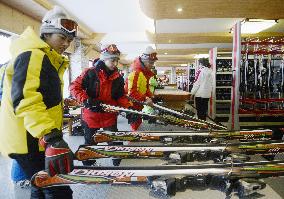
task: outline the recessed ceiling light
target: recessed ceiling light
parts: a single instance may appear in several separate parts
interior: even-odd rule
[[[165,52],[164,54],[167,55],[169,53]]]
[[[184,10],[182,8],[178,8],[177,10],[178,12],[182,12]]]
[[[171,40],[167,41],[170,43],[171,43]]]

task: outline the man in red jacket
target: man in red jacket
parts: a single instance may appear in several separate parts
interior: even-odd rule
[[[94,144],[93,135],[101,128],[110,131],[117,131],[117,113],[104,112],[99,104],[101,103],[128,108],[133,105],[131,104],[125,95],[124,90],[124,79],[119,73],[117,67],[118,61],[120,56],[120,52],[115,44],[103,45],[101,49],[101,54],[100,59],[95,60],[92,67],[87,69],[73,82],[70,87],[71,94],[80,102],[84,104],[84,107],[82,111],[82,118],[84,122],[85,144]],[[96,163],[93,161],[85,161],[83,165],[90,165]]]

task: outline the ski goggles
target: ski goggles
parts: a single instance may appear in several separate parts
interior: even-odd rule
[[[110,45],[106,48],[102,49],[101,52],[102,53],[108,52],[109,54],[116,55],[114,54],[119,55],[120,55],[120,52],[115,44],[112,44]]]
[[[78,29],[78,25],[75,21],[68,19],[59,18],[57,22],[57,27],[67,32],[68,33],[75,33],[75,36],[77,36]]]
[[[158,60],[157,55],[157,53],[146,54],[142,53],[146,56],[147,56],[150,62],[156,62],[154,61]]]

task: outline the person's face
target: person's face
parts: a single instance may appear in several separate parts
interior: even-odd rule
[[[73,40],[73,38],[67,37],[65,35],[61,34],[57,34],[53,33],[55,34],[47,34],[45,37],[45,42],[53,49],[60,54],[62,54],[70,45],[70,44]]]
[[[144,62],[145,67],[150,70],[153,68],[154,64],[154,62],[152,61],[146,61],[148,62]]]
[[[105,64],[109,70],[113,71],[114,70],[115,70],[118,64],[118,59],[114,58],[116,59],[107,59],[105,60]]]

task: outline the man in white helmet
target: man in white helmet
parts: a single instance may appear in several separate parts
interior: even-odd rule
[[[158,60],[156,51],[150,46],[148,46],[142,54],[142,55],[135,59],[132,68],[133,66],[133,70],[129,75],[127,81],[127,85],[126,89],[129,96],[130,97],[139,101],[144,102],[148,105],[152,105],[153,104],[152,100],[153,96],[153,94],[150,89],[149,84],[149,79],[155,75],[151,70],[154,65],[155,61],[157,61]],[[138,129],[142,122],[141,118],[134,115],[130,115],[128,118],[128,122],[129,122],[133,131],[135,131]],[[136,103],[135,102],[133,108],[134,108],[141,111],[143,109],[143,105]]]
[[[3,90],[2,104],[0,114],[0,152],[8,155],[19,163],[26,175],[30,178],[37,172],[45,169],[48,173],[52,176],[58,173],[69,173],[73,168],[73,155],[67,143],[63,140],[63,136],[61,130],[63,118],[62,96],[63,86],[63,75],[66,69],[70,65],[68,59],[61,54],[69,47],[71,42],[76,35],[78,26],[76,22],[70,19],[65,12],[59,7],[56,6],[44,16],[40,30],[40,37],[29,27],[16,39],[12,41],[11,50],[12,58],[6,69]],[[72,198],[72,191],[69,186],[41,189],[31,187],[31,198],[62,198],[67,199]]]

